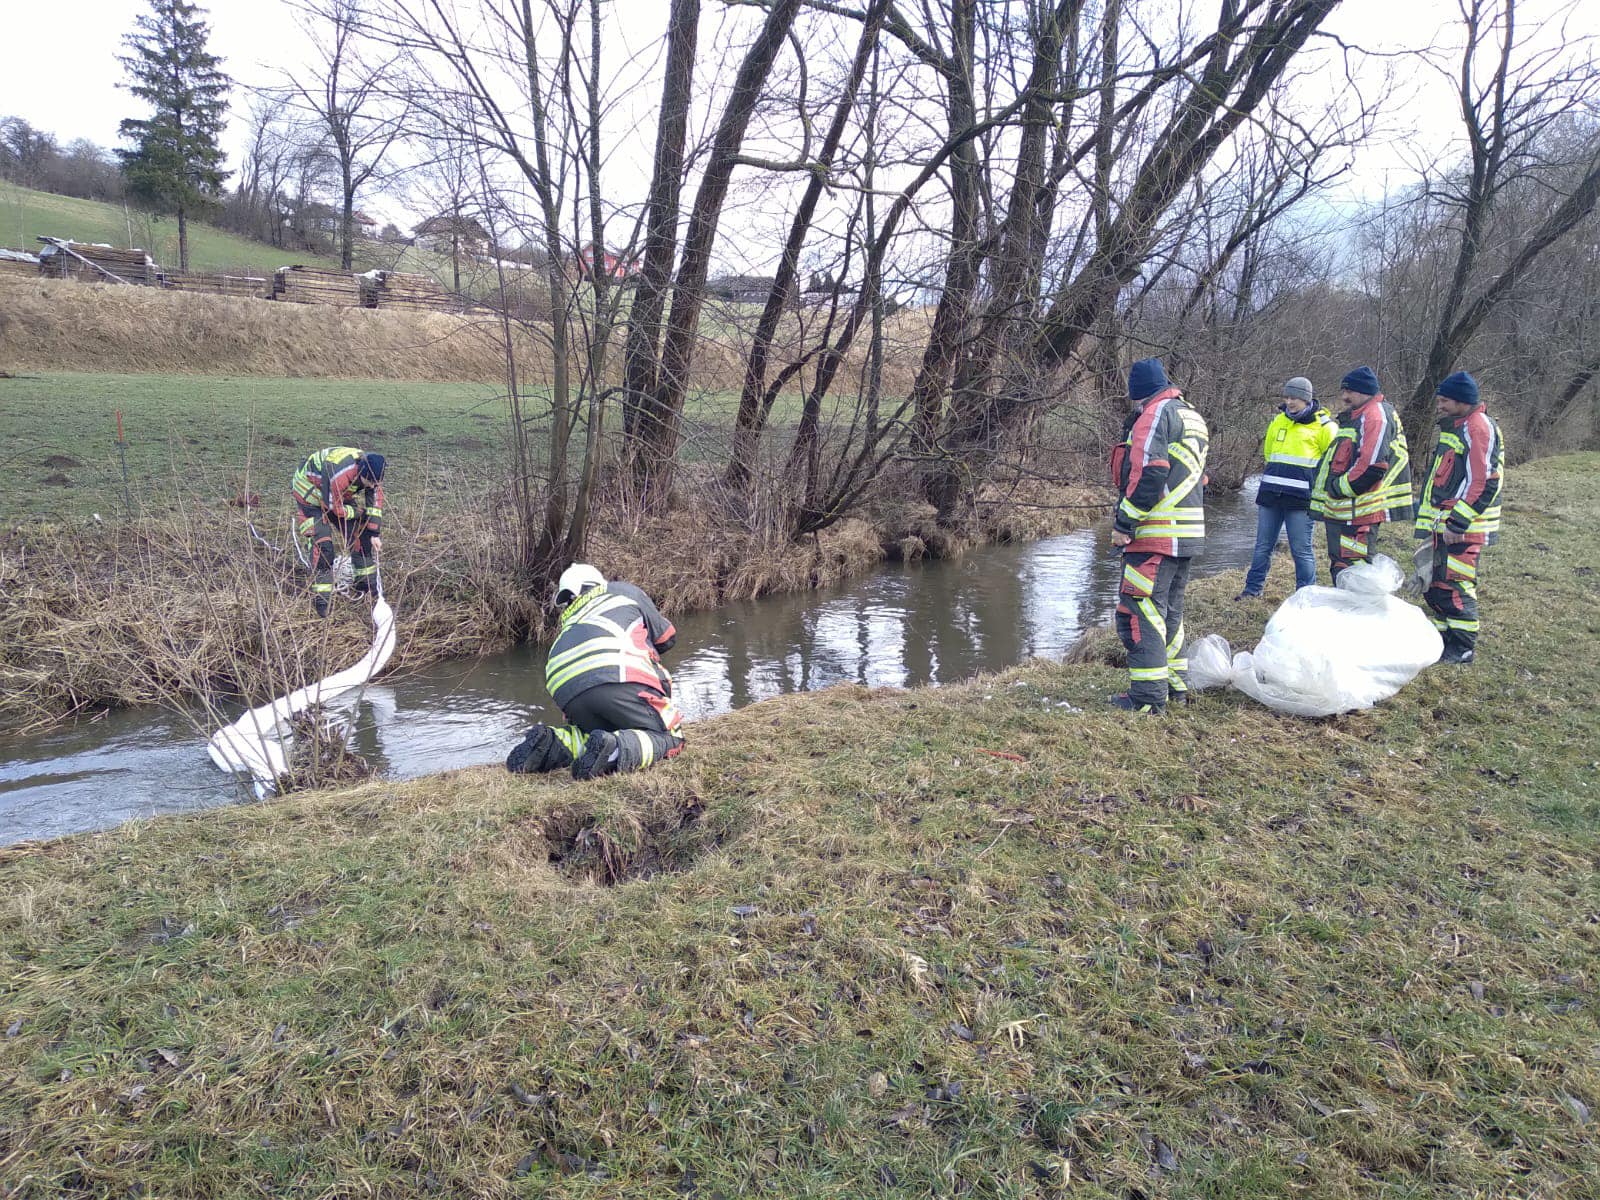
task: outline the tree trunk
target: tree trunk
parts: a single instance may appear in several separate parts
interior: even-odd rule
[[[567,556],[574,559],[584,557],[588,528],[588,520],[603,447],[606,391],[604,387],[605,368],[612,328],[611,300],[608,295],[610,281],[605,265],[605,236],[601,186],[602,147],[600,76],[602,49],[600,5],[590,3],[590,61],[586,79],[589,219],[591,243],[599,260],[600,271],[593,272],[594,304],[593,330],[588,345],[588,405],[584,454],[566,542]]]
[[[1050,142],[1051,112],[1068,20],[1077,21],[1076,0],[1061,0],[1056,9],[1045,17],[1035,39],[1035,56],[1025,88],[1026,101],[1017,154],[1017,167],[1007,211],[989,269],[989,300],[981,322],[965,333],[952,382],[949,412],[941,445],[946,457],[930,471],[924,490],[946,523],[952,518],[973,465],[972,455],[992,456],[1012,405],[1012,397],[995,397],[995,375],[1000,356],[1021,311],[1021,303],[1032,274],[1030,258],[1039,242],[1035,229],[1042,216],[1037,196],[1044,185]]]
[[[648,503],[663,507],[670,493],[680,435],[679,420],[687,389],[708,271],[723,204],[740,146],[767,76],[797,16],[802,0],[775,0],[759,34],[744,58],[720,121],[692,209],[676,279],[656,383],[637,446],[635,476]]]
[[[180,205],[177,210],[179,247],[180,270],[187,272],[189,268],[189,257],[187,231],[187,212],[184,206]]]
[[[677,247],[677,226],[698,27],[699,0],[673,0],[668,23],[668,50],[655,150],[653,174],[647,198],[643,260],[629,316],[629,327],[624,349],[624,435],[634,448],[645,434],[657,383],[657,358],[661,333],[661,320]]]
[[[749,484],[768,406],[762,403],[772,342],[790,295],[796,294],[799,256],[855,102],[857,91],[876,47],[877,37],[889,0],[872,0],[851,71],[794,216],[775,277],[753,339],[742,387],[731,453],[724,481],[730,489],[741,490]]]
[[[910,392],[917,452],[932,456],[943,414],[943,400],[977,281],[980,187],[977,151],[971,140],[962,139],[950,156],[952,215],[950,241],[943,287],[921,363]],[[973,92],[974,28],[973,0],[954,0],[951,11],[952,57],[943,72],[949,92],[947,132],[952,140],[975,125],[976,101]]]

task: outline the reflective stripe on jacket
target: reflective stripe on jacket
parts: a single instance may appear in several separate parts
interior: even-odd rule
[[[659,661],[659,653],[671,648],[677,632],[643,591],[620,580],[583,594],[562,612],[560,629],[546,661],[546,687],[556,705],[563,709],[576,696],[601,683],[635,683],[663,696],[671,696],[671,677]]]
[[[297,501],[309,508],[318,508],[341,521],[364,515],[367,529],[377,535],[380,531],[384,498],[381,483],[362,482],[359,472],[362,450],[352,447],[331,447],[313,452],[300,467],[293,479],[292,489]]]
[[[1427,480],[1414,527],[1419,537],[1428,537],[1444,527],[1463,535],[1466,542],[1482,544],[1493,540],[1500,529],[1505,440],[1498,425],[1480,404],[1464,416],[1441,418],[1435,444],[1432,469]]]
[[[1111,476],[1121,498],[1113,519],[1115,528],[1133,539],[1125,549],[1127,553],[1158,553],[1178,557],[1197,557],[1204,549],[1204,480],[1209,438],[1205,421],[1174,388],[1165,389],[1144,402],[1127,420],[1123,442],[1111,450]]]
[[[1337,424],[1326,409],[1313,407],[1303,417],[1280,413],[1269,423],[1263,443],[1265,465],[1257,495],[1257,503],[1276,507],[1301,509],[1309,507],[1312,484],[1322,457],[1332,440]]]
[[[1340,415],[1334,436],[1318,467],[1311,494],[1311,510],[1326,521],[1361,526],[1411,518],[1413,507],[1409,453],[1404,430],[1398,414],[1382,395],[1376,395]]]

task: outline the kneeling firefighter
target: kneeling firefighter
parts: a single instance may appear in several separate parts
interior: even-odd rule
[[[327,617],[333,588],[335,553],[333,534],[336,529],[349,548],[354,575],[354,590],[357,594],[372,592],[377,553],[382,549],[380,535],[384,497],[381,483],[386,465],[383,455],[351,447],[332,447],[312,452],[293,477],[292,489],[299,516],[296,535],[308,545],[313,576],[312,603],[317,616]]]
[[[506,768],[513,773],[543,773],[568,768],[579,781],[643,768],[680,753],[682,716],[672,701],[672,680],[658,656],[673,646],[677,631],[642,590],[623,581],[609,582],[590,564],[572,563],[558,580],[554,603],[561,609],[560,630],[547,658],[546,689],[569,723],[559,727],[535,724],[507,757]]]

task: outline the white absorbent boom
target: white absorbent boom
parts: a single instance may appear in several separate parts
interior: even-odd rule
[[[383,597],[379,575],[375,572],[373,578],[377,596],[371,613],[375,630],[372,646],[361,660],[349,667],[269,703],[249,710],[233,723],[217,731],[208,742],[208,754],[223,771],[250,775],[255,795],[260,799],[275,792],[278,779],[289,771],[285,741],[291,718],[308,707],[326,702],[369,682],[381,671],[391,657],[396,643],[394,611]]]

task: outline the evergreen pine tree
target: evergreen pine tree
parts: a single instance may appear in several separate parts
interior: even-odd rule
[[[224,154],[218,143],[225,123],[229,79],[219,70],[222,60],[205,49],[208,32],[203,10],[188,0],[150,0],[151,13],[136,17],[136,31],[123,38],[130,52],[120,58],[129,76],[128,90],[155,110],[147,119],[123,119],[119,130],[134,146],[118,152],[131,195],[159,212],[175,214],[178,221],[180,269],[188,270],[187,216],[215,204],[228,173],[222,169]]]

